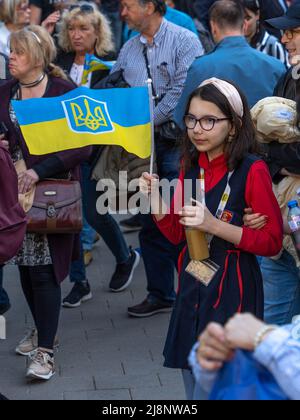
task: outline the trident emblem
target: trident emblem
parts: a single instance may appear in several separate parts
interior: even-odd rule
[[[114,129],[107,108],[107,104],[104,102],[97,101],[86,96],[82,96],[63,102],[64,111],[71,129],[76,132],[81,133],[100,134],[114,131]]]

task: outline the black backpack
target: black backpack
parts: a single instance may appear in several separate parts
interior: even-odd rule
[[[103,89],[122,88],[127,88],[131,86],[125,81],[123,74],[123,70],[118,70],[117,72],[111,73],[107,76],[105,77],[94,86],[93,89]]]

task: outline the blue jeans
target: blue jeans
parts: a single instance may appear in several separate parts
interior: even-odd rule
[[[91,251],[93,247],[95,240],[96,233],[92,227],[91,229],[91,227],[86,220],[85,216],[83,219],[83,228],[81,234],[81,239],[84,252],[85,251]]]
[[[97,182],[93,180],[90,180],[90,173],[91,167],[87,164],[82,164],[82,185],[83,209],[87,222],[102,238],[116,259],[117,264],[121,264],[127,262],[130,257],[130,253],[129,248],[120,229],[118,224],[113,217],[109,214],[102,215],[98,214],[96,207],[96,203],[102,192],[96,191]],[[71,282],[76,282],[78,283],[86,280],[86,271],[83,256],[83,249],[81,249],[81,259],[72,263],[70,277]]]
[[[9,305],[9,298],[6,291],[4,290],[3,285],[3,266],[0,266],[0,306],[2,306],[4,307]]]
[[[145,266],[147,281],[148,299],[153,302],[174,302],[176,298],[174,287],[174,275],[177,265],[181,247],[172,245],[159,230],[153,220],[152,215],[141,215],[141,222],[143,227],[140,233],[140,239],[141,251]],[[179,177],[180,150],[172,144],[172,140],[167,141],[159,139],[156,142],[156,149],[158,172],[160,179],[167,179],[170,181]]]
[[[284,251],[282,256],[278,261],[267,258],[263,258],[261,265],[261,270],[263,275],[265,299],[265,321],[270,324],[284,325],[291,323],[293,317],[300,314],[300,272],[293,258],[288,252]]]

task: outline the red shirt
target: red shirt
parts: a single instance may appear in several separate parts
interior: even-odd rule
[[[282,248],[283,232],[283,224],[281,212],[275,196],[272,189],[272,180],[267,165],[262,161],[257,161],[251,167],[246,182],[245,199],[247,206],[252,208],[254,213],[258,213],[268,216],[267,225],[260,230],[256,230],[243,226],[243,233],[241,241],[238,245],[237,248],[243,251],[262,256],[270,257],[278,254]],[[174,211],[175,205],[178,208],[183,206],[183,196],[181,187],[176,189],[169,215],[167,215],[159,222],[156,221],[158,227],[164,235],[172,244],[177,245],[186,240],[184,227],[179,223],[180,217]],[[224,155],[221,156],[209,162],[208,158],[206,153],[201,153],[199,159],[199,166],[205,170],[205,190],[208,192],[219,183],[228,171],[226,160]],[[179,178],[183,184],[184,178],[184,173],[182,169]]]

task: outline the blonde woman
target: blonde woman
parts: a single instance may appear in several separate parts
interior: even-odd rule
[[[57,62],[78,86],[81,83],[86,52],[92,54],[104,60],[112,60],[113,56],[109,53],[113,50],[112,34],[107,20],[92,4],[81,3],[64,14],[61,31],[59,35],[59,45],[63,49]],[[96,203],[101,193],[96,188],[96,181],[90,179],[91,167],[87,164],[82,165],[83,173],[83,207],[87,223],[99,234],[114,256],[117,264],[109,285],[111,292],[120,292],[126,289],[131,284],[134,272],[140,261],[140,257],[138,253],[129,248],[119,227],[114,218],[110,214],[100,215],[96,210]],[[69,308],[76,308],[88,300],[92,298],[91,289],[86,276],[83,258],[81,258],[76,265],[76,270],[73,265],[70,275],[70,280],[74,285],[69,294],[63,299],[63,306]],[[106,69],[91,73],[86,86],[92,88],[97,88],[98,82],[109,73]],[[98,149],[95,147],[93,161],[97,162]]]
[[[9,55],[9,38],[11,33],[18,30],[23,28],[30,23],[30,17],[29,0],[3,0],[0,4],[0,53],[7,55]]]
[[[9,68],[13,79],[0,86],[1,107],[0,112],[0,121],[4,122],[9,131],[1,141],[7,142],[14,162],[24,158],[27,169],[19,175],[19,193],[25,193],[31,189],[33,185],[46,178],[53,178],[62,179],[66,178],[79,179],[79,164],[89,158],[90,148],[62,152],[49,155],[37,156],[30,155],[19,128],[11,103],[11,99],[24,100],[32,98],[51,97],[59,96],[73,89],[73,84],[64,79],[64,73],[59,69],[51,64],[55,58],[56,50],[53,40],[44,28],[37,26],[31,26],[11,34],[10,49]],[[31,358],[27,373],[28,378],[47,380],[51,378],[55,372],[53,353],[54,343],[58,325],[61,302],[61,295],[60,284],[68,274],[72,258],[77,256],[77,243],[75,235],[48,235],[26,234],[23,246],[13,261],[19,268],[22,288],[33,317],[35,328],[20,343],[16,349],[17,354],[30,355]]]
[[[104,15],[99,12],[93,4],[83,3],[74,6],[63,15],[61,30],[59,34],[59,45],[62,50],[58,58],[57,63],[71,78],[75,84],[80,85],[82,77],[85,58],[86,53],[92,54],[104,60],[112,60],[114,57],[112,52],[114,49],[111,30],[108,22]],[[93,88],[109,72],[105,70],[101,70],[95,72],[90,75],[87,86]]]

